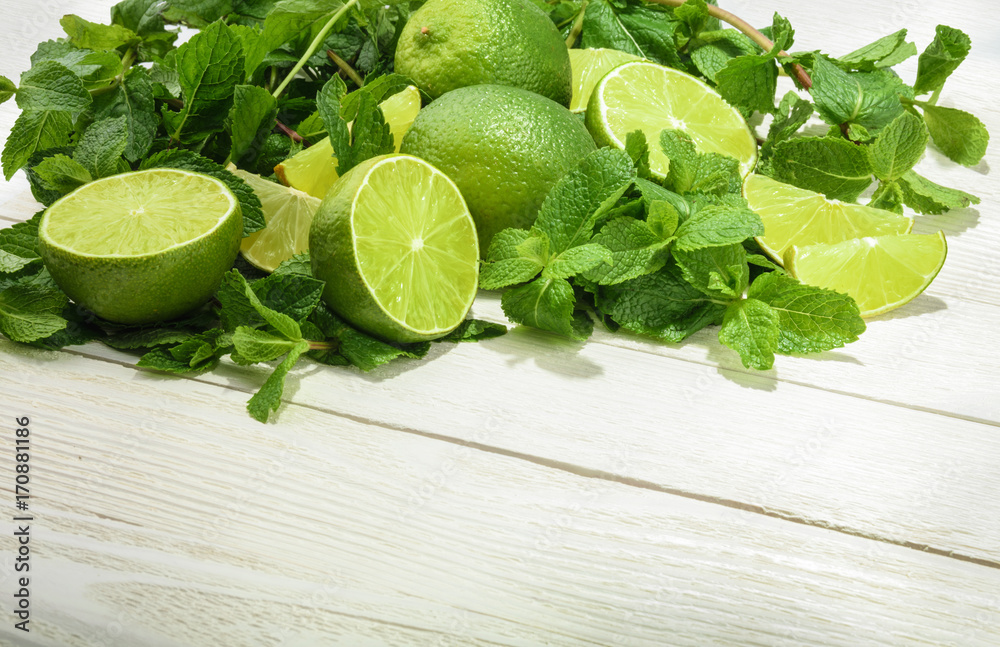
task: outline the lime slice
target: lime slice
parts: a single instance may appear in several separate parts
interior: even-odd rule
[[[721,153],[735,158],[739,161],[742,176],[746,176],[753,168],[757,159],[756,139],[741,114],[707,84],[684,72],[647,61],[637,61],[624,64],[609,72],[596,86],[588,104],[586,118],[587,127],[599,145],[610,145],[622,149],[628,133],[642,129],[649,144],[651,170],[656,176],[665,177],[670,162],[659,146],[660,132],[665,129],[681,130],[687,133],[700,151]]]
[[[947,243],[942,232],[932,235],[900,234],[858,238],[831,244],[818,244],[801,247],[791,247],[785,254],[785,266],[789,273],[804,283],[848,294],[858,303],[861,316],[872,316],[889,311],[907,303],[923,292],[937,275],[944,263],[947,253]]]
[[[457,327],[464,319],[474,299],[478,284],[478,245],[474,222],[457,187],[448,177],[423,160],[405,154],[375,157],[354,167],[334,184],[316,215],[310,233],[310,249],[314,275],[325,282],[324,299],[331,308],[359,328],[392,342],[415,342],[440,337]]]
[[[309,228],[322,200],[304,192],[272,182],[257,175],[230,166],[229,170],[245,181],[249,185],[260,200],[266,227],[244,238],[241,244],[241,251],[245,259],[253,265],[267,272],[272,272],[283,262],[300,253],[308,251]]]
[[[828,199],[820,194],[776,181],[766,176],[751,173],[744,182],[743,193],[750,208],[760,216],[765,226],[765,235],[755,238],[761,248],[780,264],[785,251],[793,245],[800,247],[818,243],[834,243],[855,238],[909,233],[913,224],[913,219],[885,210]]]
[[[588,49],[570,49],[569,54],[572,73],[572,96],[570,104],[570,110],[575,113],[580,113],[585,111],[594,88],[605,75],[617,66],[630,61],[642,60],[640,57],[617,50],[608,48],[592,48]]]
[[[239,248],[243,225],[239,204],[227,186],[215,178],[178,169],[152,169],[103,178],[83,185],[48,207],[39,225],[39,244],[41,255],[54,280],[71,299],[109,321],[137,324],[173,319],[206,302],[217,289],[225,272],[231,267]]]
[[[275,173],[282,183],[321,199],[338,177],[336,169],[338,163],[330,139],[327,137],[275,166]],[[415,86],[408,86],[404,90],[392,95],[379,104],[382,110],[384,118],[394,138],[395,151],[399,151],[400,145],[403,137],[412,124],[421,106],[421,99],[419,91]]]

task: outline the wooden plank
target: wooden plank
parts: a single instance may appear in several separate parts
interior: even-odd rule
[[[76,356],[68,369],[45,375],[46,389],[35,386],[48,353],[25,353],[15,363],[4,352],[0,383],[0,409],[31,416],[35,478],[33,565],[36,636],[64,647],[322,644],[627,645],[995,645],[1000,639],[1000,570],[806,526],[508,456],[361,423],[300,406],[287,407],[280,425],[250,425],[240,412],[243,394],[186,380],[152,378],[125,368]],[[503,419],[481,426],[483,437],[511,432]],[[10,523],[5,521],[1,542],[11,546]]]

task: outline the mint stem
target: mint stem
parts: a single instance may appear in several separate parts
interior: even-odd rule
[[[742,32],[767,52],[774,48],[774,43],[758,30],[742,19],[735,15],[712,4],[708,4],[707,9],[709,14],[729,24]],[[812,79],[801,65],[794,63],[792,67],[796,79],[802,87],[808,90],[812,87]],[[653,2],[672,7],[679,7],[687,0],[649,0]],[[788,56],[787,52],[779,51],[778,56]]]
[[[357,71],[352,67],[343,59],[336,54],[333,50],[328,49],[326,53],[328,57],[332,61],[360,88],[364,85],[364,81]]]
[[[275,91],[271,94],[275,99],[279,98],[287,86],[299,71],[303,68],[305,64],[312,56],[322,43],[336,22],[352,7],[358,3],[358,0],[349,0],[346,4],[337,11],[327,22],[310,44],[306,51]]]
[[[577,39],[582,31],[584,18],[588,2],[584,0],[580,9],[575,19],[572,27],[566,39],[567,48],[573,48]]]

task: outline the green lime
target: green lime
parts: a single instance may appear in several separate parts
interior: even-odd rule
[[[913,224],[912,219],[895,213],[862,205],[826,199],[823,195],[780,182],[763,175],[751,174],[744,181],[743,192],[750,208],[760,216],[765,226],[765,235],[756,238],[760,247],[779,263],[783,262],[784,252],[792,246],[801,246],[819,243],[834,243],[853,238],[909,233]]]
[[[326,137],[275,166],[274,170],[281,183],[322,199],[338,177],[336,169],[338,164],[330,138]],[[409,86],[403,90],[392,95],[379,104],[386,122],[394,138],[395,150],[399,151],[402,138],[413,122],[421,106],[421,99],[419,91],[415,86]]]
[[[225,272],[231,267],[240,247],[243,225],[239,203],[223,182],[205,175],[177,169],[152,169],[103,178],[81,186],[47,208],[39,227],[40,253],[54,280],[71,299],[109,321],[130,324],[140,324],[173,319],[205,303],[217,289]]]
[[[481,84],[497,84],[518,87],[538,93],[568,107],[571,97],[571,67],[565,42],[551,19],[530,0],[427,0],[409,19],[401,33],[395,54],[395,70],[409,77],[433,99],[457,88]]]
[[[627,135],[636,130],[642,130],[649,144],[651,171],[661,177],[665,177],[670,162],[659,146],[661,130],[668,129],[684,131],[701,152],[714,152],[733,157],[739,161],[742,175],[746,176],[753,169],[757,159],[756,139],[738,110],[725,101],[716,91],[702,81],[681,71],[650,62],[636,61],[621,65],[610,72],[598,83],[592,94],[587,108],[586,124],[598,144],[623,148]]]
[[[478,249],[474,224],[457,186],[444,174],[423,160],[405,155],[389,155],[370,159],[351,169],[332,186],[315,217],[310,232],[310,251],[314,276],[325,281],[324,300],[336,312],[359,328],[391,342],[413,342],[437,338],[450,332],[463,321],[475,297],[478,284]]]
[[[242,239],[241,251],[244,258],[254,266],[267,272],[272,272],[283,262],[300,253],[308,251],[308,241],[310,226],[322,200],[302,191],[276,183],[230,165],[229,170],[249,185],[260,200],[266,227]]]
[[[449,176],[461,190],[476,223],[481,249],[485,254],[494,235],[507,227],[527,228],[531,226],[546,195],[554,183],[597,147],[581,120],[556,102],[526,90],[498,85],[481,85],[457,89],[448,93],[421,110],[403,141],[401,151],[426,160]]]
[[[572,98],[569,106],[571,111],[575,113],[585,112],[591,95],[596,85],[606,74],[619,65],[632,61],[641,60],[640,57],[617,50],[608,48],[589,48],[585,49],[570,49],[569,53],[572,72]]]
[[[830,244],[817,244],[800,247],[792,247],[785,253],[785,266],[790,274],[804,283],[848,294],[856,301],[863,317],[878,315],[904,305],[922,293],[939,273],[947,257],[947,244],[942,231],[934,235],[903,234],[861,237]]]

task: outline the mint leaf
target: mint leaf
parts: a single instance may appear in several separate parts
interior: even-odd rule
[[[470,318],[465,320],[454,330],[450,333],[434,341],[437,342],[449,342],[453,343],[470,342],[476,342],[501,336],[507,333],[507,329],[505,325],[476,319]]]
[[[163,8],[165,19],[171,22],[180,22],[193,27],[202,28],[218,20],[232,11],[231,0],[169,0],[168,5]]]
[[[16,283],[0,292],[0,331],[12,341],[21,342],[30,342],[47,337],[66,327],[67,321],[60,314],[67,301],[65,295],[57,289],[42,286]]]
[[[687,251],[675,250],[674,258],[684,277],[694,288],[711,297],[727,301],[741,297],[749,282],[749,269],[745,250],[740,243],[726,246],[708,247]]]
[[[612,263],[599,265],[583,274],[586,279],[602,285],[612,285],[633,279],[656,271],[663,267],[667,258],[666,247],[672,239],[669,234],[662,236],[653,231],[648,223],[629,217],[611,219],[592,240],[610,251]],[[676,211],[670,206],[671,211],[676,215]],[[667,204],[660,201],[653,204]]]
[[[708,12],[706,0],[688,0],[674,10],[675,17],[680,20],[685,34],[689,38],[694,38],[699,35],[702,30],[711,25],[711,17]]]
[[[0,76],[0,105],[13,97],[17,89],[16,85],[11,80],[4,76]]]
[[[762,147],[761,155],[769,154],[774,145],[791,137],[806,123],[813,112],[813,107],[810,102],[800,97],[793,91],[788,91],[783,97],[774,115],[774,119],[770,125],[767,138]]]
[[[229,118],[231,125],[232,148],[230,154],[230,159],[235,162],[240,160],[248,152],[255,153],[261,149],[264,141],[274,126],[277,110],[275,98],[263,87],[251,85],[239,85],[235,87],[233,105]]]
[[[814,353],[841,347],[856,340],[866,327],[855,302],[848,296],[832,291],[802,284],[790,277],[770,273],[759,276],[749,288],[748,297],[764,302],[779,316],[779,334],[777,350],[782,353]]]
[[[271,333],[245,326],[241,326],[236,328],[232,336],[232,342],[239,356],[238,363],[248,364],[271,361],[287,353],[298,343]]]
[[[73,14],[63,15],[60,20],[60,24],[68,36],[70,42],[80,48],[94,50],[114,50],[124,45],[132,45],[137,43],[141,40],[132,30],[117,24],[108,25],[93,23]]]
[[[564,279],[548,278],[539,278],[529,283],[508,290],[501,296],[501,306],[507,318],[516,323],[554,332],[581,341],[589,337],[590,332],[574,314],[575,296],[571,284]]]
[[[80,163],[64,154],[55,154],[45,158],[32,170],[47,188],[65,194],[84,184],[88,183],[94,179],[90,172]]]
[[[286,378],[288,373],[298,360],[309,348],[309,343],[305,341],[300,341],[289,351],[285,358],[277,367],[257,393],[247,402],[247,409],[252,417],[262,423],[267,421],[270,412],[276,411],[280,405]]]
[[[120,25],[141,36],[148,36],[164,32],[164,21],[161,14],[162,5],[161,0],[124,0],[111,7],[111,22],[116,25]]]
[[[821,193],[832,199],[854,201],[872,182],[872,171],[867,154],[862,147],[841,138],[800,137],[775,144],[771,168],[772,177],[776,180]]]
[[[649,150],[645,134],[640,130],[636,130],[629,133],[626,137],[625,150],[629,155],[633,162],[639,177],[650,178],[651,174],[649,166]]]
[[[676,263],[668,262],[663,268],[655,272],[616,285],[601,287],[596,298],[596,306],[600,312],[624,329],[674,343],[681,341],[705,326],[719,321],[725,306],[711,302],[710,298],[692,286],[683,276]]]
[[[902,215],[903,211],[904,196],[899,182],[895,181],[881,181],[873,194],[868,206],[893,212]]]
[[[734,29],[725,29],[713,31],[704,31],[699,34],[698,38],[689,45],[691,60],[700,72],[712,82],[716,82],[716,75],[730,60],[741,56],[758,54],[759,48],[746,35]]]
[[[19,107],[26,111],[65,111],[77,113],[87,109],[91,103],[91,96],[80,77],[64,66],[53,61],[43,61],[23,73],[16,94],[16,100]]]
[[[645,58],[645,53],[632,35],[624,26],[610,3],[606,0],[593,0],[586,5],[580,47],[585,48],[611,48]]]
[[[141,163],[139,169],[156,168],[175,168],[203,173],[212,176],[226,184],[240,202],[244,225],[243,234],[245,236],[264,228],[265,224],[260,201],[250,186],[238,177],[215,162],[186,149],[167,149],[144,159]]]
[[[968,193],[939,185],[910,170],[901,177],[898,182],[905,204],[919,213],[926,214],[940,214],[953,209],[963,208],[973,204],[979,204],[980,199]]]
[[[215,22],[199,32],[176,50],[176,67],[184,105],[179,113],[165,111],[163,116],[172,140],[192,141],[222,129],[232,106],[236,86],[243,80],[244,64],[241,41],[223,22]]]
[[[846,72],[823,56],[815,56],[812,73],[814,84],[811,91],[817,113],[827,122],[834,125],[856,123],[873,132],[885,126],[903,112],[904,108],[899,98],[901,82],[896,77],[894,85],[888,77],[892,72]]]
[[[602,245],[595,243],[589,243],[571,248],[552,258],[541,273],[543,278],[563,279],[572,277],[602,265],[610,266],[613,262],[613,257],[611,251]]]
[[[0,229],[0,273],[8,274],[17,272],[33,263],[40,262],[41,259],[37,251],[37,234],[38,226],[42,212],[41,211],[28,221],[17,223],[8,228]]]
[[[730,59],[716,74],[717,89],[724,99],[735,106],[763,113],[770,113],[774,111],[777,85],[778,68],[772,56],[745,55]]]
[[[429,343],[404,344],[394,345],[375,338],[353,328],[326,306],[321,303],[310,317],[309,321],[315,324],[325,337],[336,342],[336,350],[346,361],[364,371],[370,371],[381,365],[401,357],[418,359],[424,356],[430,347]],[[312,351],[311,356],[325,363],[330,363],[330,352]]]
[[[167,351],[174,359],[185,364],[192,371],[204,371],[215,367],[222,356],[232,351],[232,336],[220,329],[216,328],[192,335]]]
[[[660,135],[660,147],[670,161],[665,184],[677,193],[683,194],[696,192],[719,194],[739,191],[742,184],[738,162],[734,158],[715,153],[701,153],[696,150],[693,140],[684,132],[673,130],[663,130]]]
[[[780,319],[778,314],[764,302],[753,298],[736,300],[727,307],[718,336],[721,343],[738,352],[745,367],[766,370],[773,366],[774,354],[777,349],[780,332]]]
[[[58,110],[24,110],[17,119],[5,144],[0,160],[6,180],[10,180],[19,168],[24,166],[35,152],[68,145],[73,126],[73,121],[69,112]]]
[[[523,256],[520,247],[531,236],[527,230],[509,228],[501,231],[493,237],[485,260],[480,267],[479,288],[487,290],[495,290],[531,280],[542,270],[547,259],[547,250],[545,259]]]
[[[917,50],[915,44],[911,42],[906,42],[907,30],[903,29],[879,39],[837,59],[840,63],[857,70],[869,70],[891,67],[916,54]]]
[[[142,355],[136,363],[136,367],[153,369],[161,371],[180,374],[193,372],[197,369],[192,369],[188,362],[175,359],[166,348],[155,348]]]
[[[936,28],[936,35],[932,42],[918,58],[917,76],[913,87],[916,94],[922,94],[939,90],[950,75],[958,67],[968,54],[971,48],[971,39],[961,30],[938,24]]]
[[[217,296],[222,306],[220,318],[226,330],[234,330],[241,325],[256,327],[265,323],[273,327],[277,332],[294,341],[302,339],[302,331],[297,321],[306,317],[319,304],[315,284],[319,284],[321,290],[322,282],[308,277],[285,275],[258,281],[252,287],[238,270],[231,270],[224,277]],[[298,319],[276,309],[278,303],[287,308],[292,308],[294,314],[306,313]],[[268,303],[262,302],[262,297],[256,292],[260,289]],[[297,286],[289,290],[287,286]],[[301,306],[304,299],[305,307]]]
[[[706,247],[725,246],[740,243],[748,238],[763,235],[764,226],[759,216],[747,207],[738,208],[711,205],[699,210],[680,225],[675,232],[676,240],[675,249],[679,251],[690,251]]]
[[[125,117],[127,140],[124,155],[130,162],[136,162],[147,154],[152,146],[158,125],[152,87],[149,74],[145,68],[137,66],[131,68],[125,73],[122,83],[113,91],[98,96],[94,102],[94,116],[96,121],[116,117]]]
[[[880,180],[887,181],[896,180],[915,165],[923,154],[928,141],[928,131],[920,117],[908,112],[903,112],[879,133],[873,142],[866,148],[873,172]]]
[[[935,145],[951,160],[966,166],[973,166],[979,163],[985,154],[989,141],[989,134],[982,122],[972,114],[956,109],[921,103],[924,120]]]
[[[293,256],[279,264],[271,274],[271,276],[294,275],[312,277],[311,258],[309,252],[303,252]],[[322,290],[322,281],[316,280],[320,284],[319,289],[321,293]]]
[[[543,202],[532,230],[544,233],[550,242],[550,252],[556,256],[574,246],[589,242],[597,218],[613,206],[629,187],[636,177],[636,171],[628,154],[619,149],[605,148],[591,153],[559,180],[550,190]]]
[[[263,37],[268,51],[276,49],[285,43],[302,38],[310,39],[317,35],[323,26],[344,5],[338,0],[283,0],[275,3],[268,13],[264,23]]]
[[[109,118],[94,122],[84,132],[74,152],[73,159],[87,170],[92,178],[96,179],[118,173],[119,162],[127,144],[128,136],[127,129],[127,119],[123,116],[116,118]]]
[[[358,110],[352,125],[350,154],[346,161],[338,156],[338,173],[342,175],[349,169],[366,160],[379,155],[390,153],[395,150],[393,136],[373,95],[360,91]]]
[[[690,214],[690,205],[684,197],[653,182],[642,178],[636,178],[635,185],[642,197],[642,199],[648,209],[652,209],[652,203],[656,201],[661,201],[669,204],[674,208],[677,213],[679,221],[685,220]]]

